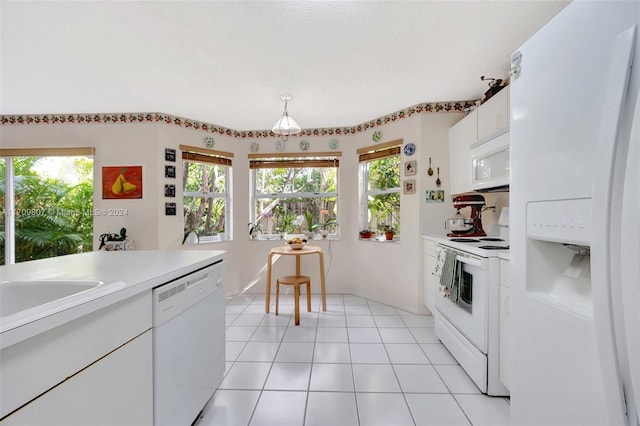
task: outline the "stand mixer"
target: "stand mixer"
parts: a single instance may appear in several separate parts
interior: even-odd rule
[[[478,194],[468,194],[466,195],[460,195],[453,197],[453,207],[457,209],[457,215],[460,216],[460,209],[467,207],[471,207],[471,212],[470,219],[472,222],[472,226],[469,230],[463,231],[455,231],[446,235],[449,237],[479,237],[486,236],[486,233],[483,229],[482,224],[481,213],[485,204],[485,200],[483,196]]]

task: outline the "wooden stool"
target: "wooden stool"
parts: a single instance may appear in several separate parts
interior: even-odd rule
[[[300,286],[302,284],[306,284],[307,302],[307,311],[311,313],[311,302],[310,281],[310,277],[308,276],[287,275],[276,280],[276,299],[275,314],[278,315],[279,295],[280,285],[294,285],[294,303],[295,321],[295,325],[300,325],[300,310],[299,306]]]

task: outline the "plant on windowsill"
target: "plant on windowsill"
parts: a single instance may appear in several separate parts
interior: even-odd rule
[[[286,233],[290,233],[294,231],[294,222],[295,218],[294,214],[288,212],[284,210],[281,214],[281,219],[280,226],[276,228],[279,233],[281,239],[285,238]]]
[[[359,232],[360,239],[370,239],[374,237],[375,236],[375,232],[368,229],[364,229]]]
[[[325,222],[321,223],[317,223],[312,226],[312,229],[318,233],[322,238],[327,238],[327,236],[331,227],[337,225],[337,221],[336,220],[332,218],[333,219],[327,219]]]
[[[394,239],[394,236],[396,232],[394,227],[389,225],[384,225],[383,228],[385,236],[385,239],[390,241]]]
[[[313,239],[313,218],[314,216],[312,211],[311,210],[307,210],[303,212],[303,215],[305,219],[307,231],[306,230],[305,235],[309,241],[310,240]]]
[[[249,231],[249,235],[251,239],[257,239],[262,230],[260,225],[256,223],[249,223],[248,225]]]
[[[184,234],[182,244],[197,244],[199,241],[199,236],[197,232],[198,222],[194,211],[190,211],[185,215]]]

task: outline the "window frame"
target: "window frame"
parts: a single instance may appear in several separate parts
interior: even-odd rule
[[[343,154],[339,151],[333,152],[287,153],[279,153],[249,154],[251,190],[250,211],[250,224],[255,224],[257,219],[256,203],[260,199],[296,199],[300,198],[321,199],[335,198],[337,205],[339,198],[339,170],[340,158]],[[265,168],[300,169],[335,168],[336,173],[336,191],[326,192],[292,192],[270,193],[258,193],[257,176],[256,170]],[[328,235],[333,239],[339,238],[339,227],[335,226],[335,233]],[[336,210],[335,219],[336,226],[338,223],[339,213]],[[261,239],[268,239],[264,235]]]
[[[362,230],[369,229],[369,220],[368,216],[369,208],[369,197],[373,196],[398,193],[401,198],[402,179],[401,181],[401,148],[403,144],[403,139],[398,139],[383,143],[364,147],[357,150],[359,165],[359,202],[360,218],[359,222]],[[391,157],[398,157],[399,162],[398,167],[399,185],[396,187],[392,187],[381,189],[369,189],[369,166],[371,162]],[[394,240],[399,240],[399,230],[395,228],[396,236]],[[401,223],[398,218],[398,225]]]
[[[184,165],[186,161],[193,163],[197,163],[209,165],[215,165],[223,167],[224,171],[225,192],[186,191],[183,184],[182,192],[183,220],[184,222],[184,209],[186,197],[199,197],[205,199],[211,198],[215,200],[224,199],[224,233],[220,233],[215,236],[198,236],[198,244],[220,241],[227,241],[232,240],[232,217],[233,213],[232,196],[232,165],[234,154],[230,152],[209,149],[185,145],[180,145],[183,177],[186,172]]]
[[[95,147],[88,147],[46,148],[0,148],[0,157],[4,162],[4,226],[5,237],[4,246],[4,265],[16,264],[16,241],[15,214],[16,210],[15,187],[15,180],[14,157],[74,157],[91,156],[95,166]]]

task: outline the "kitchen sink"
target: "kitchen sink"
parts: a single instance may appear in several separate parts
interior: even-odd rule
[[[104,283],[100,281],[62,281],[49,280],[45,281],[26,281],[10,282],[6,281],[0,282],[0,317],[3,318],[30,309],[60,300],[84,292],[97,288]]]

